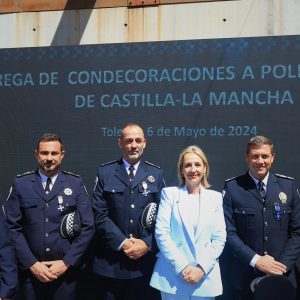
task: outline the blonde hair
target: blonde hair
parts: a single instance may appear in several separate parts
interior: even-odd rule
[[[207,179],[209,174],[209,166],[207,158],[202,150],[202,149],[195,145],[191,145],[193,146],[189,146],[182,150],[182,152],[180,153],[177,165],[177,175],[180,187],[185,185],[185,179],[182,175],[182,169],[184,160],[184,156],[189,153],[193,153],[200,157],[203,162],[205,167],[206,167],[206,171],[202,179],[201,180],[201,185],[205,188],[211,187],[210,186],[210,184],[209,184]]]

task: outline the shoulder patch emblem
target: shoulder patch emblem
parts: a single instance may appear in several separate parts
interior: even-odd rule
[[[35,172],[33,169],[32,171],[28,171],[22,174],[17,174],[17,177],[21,177],[35,173]]]
[[[67,171],[62,171],[63,173],[69,175],[77,177],[80,177],[80,175]]]
[[[147,161],[144,162],[149,165],[157,168],[160,169],[160,167],[154,164]]]
[[[274,174],[278,177],[287,179],[292,180],[294,180],[294,178],[292,177],[280,174],[276,174],[278,173]]]

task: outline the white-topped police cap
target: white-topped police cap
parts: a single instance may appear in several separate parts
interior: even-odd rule
[[[63,238],[67,239],[72,240],[79,236],[81,232],[81,221],[79,213],[76,209],[75,211],[69,213],[64,216],[61,222],[60,227],[60,232]]]
[[[288,277],[281,275],[267,275],[260,277],[256,278],[252,281],[250,285],[251,289],[254,294],[253,296],[253,300],[265,300],[269,299],[276,300],[294,300],[296,295],[296,291],[292,283]]]

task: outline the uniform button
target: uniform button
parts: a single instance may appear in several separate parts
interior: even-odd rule
[[[268,253],[268,251],[264,251],[264,255],[267,255]]]
[[[46,207],[49,207],[49,203],[46,203]]]
[[[247,212],[243,211],[242,210],[242,214],[245,214]]]
[[[129,234],[129,238],[132,238],[133,236],[133,234]]]
[[[50,252],[50,248],[46,248],[45,250],[46,252]]]
[[[136,206],[133,204],[131,204],[131,208],[134,208]]]
[[[132,225],[134,221],[132,219],[129,221]]]
[[[266,235],[264,238],[265,241],[268,241],[268,237]]]
[[[267,210],[265,206],[263,209],[263,211],[266,211]]]
[[[49,222],[49,219],[47,218],[45,218],[45,222]]]
[[[266,226],[268,226],[268,222],[265,221],[264,224]]]
[[[45,237],[48,237],[50,235],[47,233],[45,233]]]
[[[135,191],[131,190],[131,194],[135,193],[133,192]]]

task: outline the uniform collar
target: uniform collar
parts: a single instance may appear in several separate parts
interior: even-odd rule
[[[249,170],[248,173],[255,183],[255,186],[257,186],[259,182],[260,181],[262,181],[263,182],[265,187],[267,186],[267,184],[269,176],[270,173],[268,172],[266,176],[265,176],[263,180],[260,180],[254,177]]]
[[[41,179],[42,185],[45,186],[48,178],[51,178],[51,182],[52,186],[53,186],[58,176],[58,173],[57,173],[54,175],[49,177],[44,174],[39,170],[38,169],[38,173]]]
[[[129,168],[132,164],[131,164],[127,161],[123,159],[122,159],[124,164],[127,171],[130,172],[128,170]],[[134,163],[133,165],[135,169],[135,172],[137,170],[140,163],[140,159],[135,165]]]

